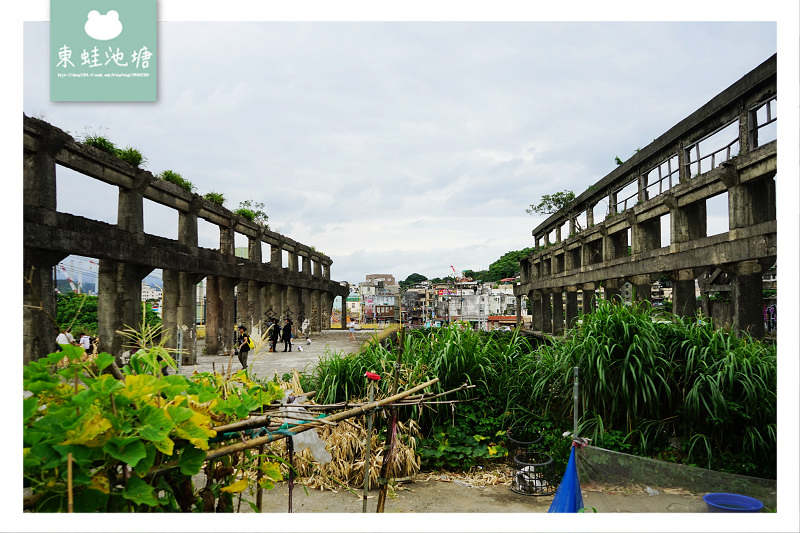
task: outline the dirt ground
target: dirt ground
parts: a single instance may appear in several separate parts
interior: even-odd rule
[[[483,486],[472,485],[462,477],[448,473],[421,473],[414,482],[401,483],[390,489],[385,505],[385,513],[547,513],[554,496],[521,495],[511,490],[510,484]],[[348,353],[354,352],[375,333],[365,329],[356,333],[357,341],[351,341],[347,331],[327,330],[310,336],[311,344],[305,344],[305,338],[294,344],[292,351],[283,352],[283,346],[276,352],[268,352],[266,347],[249,357],[250,372],[261,377],[271,378],[276,374],[280,377],[294,370],[309,371],[325,352]],[[583,496],[585,508],[593,508],[599,513],[669,513],[706,512],[706,505],[698,495],[659,494],[652,496],[645,493],[610,494],[584,489]],[[297,513],[361,513],[363,506],[363,489],[337,491],[313,489],[305,489],[298,482],[292,492],[292,512]],[[220,371],[230,364],[234,372],[242,367],[235,356],[215,355],[198,355],[197,365],[188,365],[182,368],[182,373],[189,375],[195,371]],[[288,513],[289,494],[288,483],[282,483],[263,495],[263,513]],[[367,512],[374,513],[377,505],[377,489],[368,493]],[[247,513],[252,512],[249,506],[243,503],[240,510]],[[201,340],[197,351],[202,351],[203,344]]]

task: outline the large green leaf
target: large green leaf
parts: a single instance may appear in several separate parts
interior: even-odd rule
[[[104,451],[113,457],[129,465],[135,465],[147,455],[144,444],[139,437],[112,437],[103,447]]]
[[[164,410],[149,404],[142,407],[139,411],[139,419],[142,425],[138,431],[140,436],[145,439],[151,441],[163,441],[174,427],[173,421],[166,414]]]
[[[154,488],[137,476],[133,475],[127,481],[127,485],[123,493],[123,497],[137,504],[142,504],[150,506],[156,506],[158,503],[155,493]]]
[[[193,446],[187,446],[181,450],[179,457],[179,467],[182,474],[191,476],[199,472],[206,458],[206,452]]]

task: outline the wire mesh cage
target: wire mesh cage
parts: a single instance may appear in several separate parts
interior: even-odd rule
[[[506,435],[509,442],[508,448],[509,454],[512,458],[521,453],[536,451],[536,446],[542,442],[543,437],[539,431],[533,428],[518,426],[514,426],[509,428]]]
[[[542,496],[554,494],[558,485],[555,473],[555,465],[551,455],[534,451],[525,451],[514,456],[513,461],[514,467],[512,485],[512,491],[520,494]]]

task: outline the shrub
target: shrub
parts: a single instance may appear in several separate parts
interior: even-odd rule
[[[189,192],[193,192],[196,188],[191,182],[185,179],[179,174],[171,170],[164,170],[159,176],[159,178],[177,185]]]
[[[113,142],[102,136],[96,135],[92,135],[90,136],[86,136],[83,141],[83,144],[94,147],[108,154],[116,156],[117,154],[117,149]]]
[[[205,199],[213,203],[220,205],[224,204],[225,199],[222,193],[210,192],[204,195]]]
[[[119,158],[135,167],[138,167],[144,163],[146,163],[146,158],[144,158],[140,151],[134,148],[126,147],[125,149],[119,150],[116,155]]]

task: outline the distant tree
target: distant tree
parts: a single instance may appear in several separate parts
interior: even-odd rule
[[[471,270],[464,270],[464,276],[470,278],[475,281],[487,281],[489,273],[488,270],[475,271]]]
[[[579,231],[582,229],[575,215],[572,211],[572,205],[576,197],[573,191],[565,190],[550,195],[546,194],[542,196],[541,201],[535,205],[531,204],[529,208],[524,211],[532,215],[536,214],[545,215],[551,215],[557,213],[564,213],[569,219],[574,220]]]
[[[429,279],[425,276],[417,273],[413,273],[404,280],[399,283],[400,287],[404,289],[414,285],[423,281],[427,281]]]
[[[92,336],[96,336],[98,332],[97,317],[97,306],[98,296],[71,293],[58,294],[56,299],[57,309],[56,319],[59,326],[65,328],[71,325],[73,335],[85,331]],[[146,305],[145,318],[147,324],[154,326],[161,325],[162,321],[160,316],[152,310],[150,305]],[[131,324],[129,325],[138,328],[140,324]]]
[[[534,247],[529,247],[518,251],[509,251],[496,261],[489,266],[488,277],[482,281],[496,282],[506,278],[515,277],[520,270],[520,261],[534,251]]]

